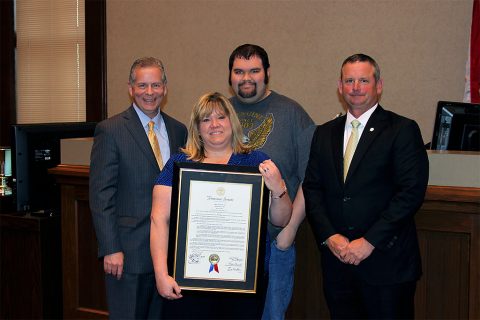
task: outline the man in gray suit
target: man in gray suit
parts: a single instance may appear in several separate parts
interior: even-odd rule
[[[155,280],[149,244],[150,238],[150,215],[154,182],[170,155],[176,152],[186,141],[187,131],[185,126],[161,111],[160,105],[167,92],[167,81],[164,66],[160,60],[150,57],[135,60],[131,68],[129,82],[129,92],[133,102],[127,110],[98,124],[96,128],[90,167],[90,205],[99,248],[99,257],[103,257],[109,314],[111,319],[144,319],[161,318],[161,299],[155,287]],[[155,154],[149,141],[156,138],[155,144],[160,150]]]

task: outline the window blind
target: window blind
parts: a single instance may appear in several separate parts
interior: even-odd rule
[[[17,38],[16,61],[17,123],[70,122],[85,121],[86,117],[85,96],[85,51],[84,0],[16,0],[16,30]]]

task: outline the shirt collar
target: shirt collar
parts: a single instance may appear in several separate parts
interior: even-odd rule
[[[134,110],[135,110],[144,128],[148,126],[148,124],[150,121],[154,121],[155,122],[155,126],[158,130],[160,127],[160,122],[162,119],[161,112],[158,112],[156,116],[154,118],[150,118],[142,112],[140,108],[134,103],[133,104]]]
[[[359,118],[355,118],[350,112],[349,110],[347,113],[346,126],[350,126],[351,128],[351,122],[356,119],[361,122],[361,126],[365,126],[371,116],[378,106],[378,103],[371,108],[362,114]]]

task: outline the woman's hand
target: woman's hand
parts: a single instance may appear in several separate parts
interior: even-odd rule
[[[277,166],[270,160],[264,160],[259,166],[259,170],[263,177],[267,187],[271,192],[272,197],[270,202],[269,219],[272,224],[276,226],[283,227],[289,222],[292,211],[292,203],[286,189],[285,183]]]
[[[271,191],[274,196],[280,195],[285,189],[285,183],[282,178],[281,174],[279,170],[272,160],[269,159],[262,162],[259,166],[259,170],[263,177],[264,177],[267,188]]]
[[[181,291],[180,287],[178,285],[174,279],[168,275],[163,275],[165,276],[156,276],[156,283],[157,289],[160,295],[164,298],[168,300],[174,300],[182,298]]]

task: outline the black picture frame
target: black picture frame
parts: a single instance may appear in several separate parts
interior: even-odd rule
[[[184,290],[215,291],[224,292],[247,293],[253,294],[257,293],[261,285],[260,281],[262,277],[264,268],[265,246],[268,218],[269,192],[265,185],[263,176],[259,172],[257,167],[208,164],[193,162],[179,162],[174,164],[170,221],[169,254],[169,271],[180,287]],[[247,239],[239,243],[240,246],[246,244],[245,259],[241,270],[242,279],[224,277],[219,274],[223,271],[232,270],[231,258],[222,260],[222,255],[229,256],[224,247],[222,254],[213,253],[213,257],[220,258],[218,265],[211,261],[212,255],[205,251],[200,251],[192,254],[193,239],[189,239],[189,229],[192,223],[189,219],[193,217],[198,220],[198,214],[193,214],[192,210],[196,212],[191,206],[192,190],[192,185],[198,183],[215,186],[227,187],[226,193],[223,200],[216,199],[212,201],[223,201],[237,195],[228,194],[230,185],[240,185],[243,190],[249,190],[250,194],[244,197],[250,199],[248,216]],[[187,270],[195,263],[205,264],[208,255],[210,266],[208,276],[192,276]],[[213,231],[216,223],[216,211],[207,213]],[[230,212],[223,213],[219,208],[221,217]],[[193,189],[198,195],[201,189]],[[201,225],[205,228],[205,222],[203,220]],[[195,267],[195,271],[204,268]],[[223,226],[220,221],[221,230]]]

